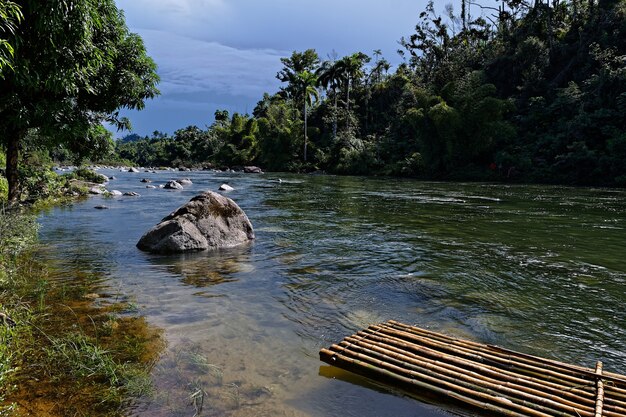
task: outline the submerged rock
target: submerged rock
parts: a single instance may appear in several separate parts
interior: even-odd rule
[[[163,187],[163,188],[168,189],[173,189],[182,190],[183,188],[183,186],[179,183],[176,181],[172,181],[174,180],[167,182]]]
[[[252,173],[259,174],[263,173],[262,169],[258,167],[254,166],[247,166],[243,168],[243,169],[245,173]]]
[[[136,192],[130,191],[129,192],[125,192],[124,195],[125,196],[140,196],[140,194]]]
[[[248,218],[241,208],[232,200],[214,192],[208,191],[193,198],[187,203],[166,217],[158,224],[141,237],[136,246],[142,250],[157,253],[171,253],[233,247],[247,242],[255,238],[253,228]]]
[[[93,208],[101,210],[109,209],[109,207],[104,205],[98,205]]]

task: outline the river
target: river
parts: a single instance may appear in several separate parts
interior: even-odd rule
[[[58,269],[79,269],[99,275],[105,298],[130,298],[138,314],[163,331],[166,345],[151,374],[155,392],[132,403],[128,416],[192,416],[203,398],[202,416],[432,416],[449,414],[447,408],[418,401],[361,378],[320,363],[317,351],[370,324],[392,319],[462,337],[587,366],[603,359],[607,370],[626,373],[626,355],[622,344],[626,337],[626,192],[622,190],[541,186],[421,182],[410,180],[279,174],[250,175],[234,173],[190,172],[128,173],[102,169],[105,175],[115,175],[108,188],[141,193],[140,197],[103,198],[99,196],[42,214],[40,235],[45,255]],[[135,245],[142,234],[177,207],[203,190],[215,190],[224,182],[236,188],[228,194],[246,211],[257,233],[254,243],[236,249],[174,256],[156,256],[139,251]],[[189,177],[194,183],[182,191],[147,189],[140,179],[146,177],[158,184],[177,177]],[[110,210],[94,210],[99,203],[108,206]]]

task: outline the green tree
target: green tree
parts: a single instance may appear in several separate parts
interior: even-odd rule
[[[11,63],[14,53],[14,47],[4,36],[14,34],[15,28],[21,21],[23,16],[18,5],[12,1],[0,0],[0,78],[2,78],[5,67],[12,69]]]
[[[337,117],[338,97],[337,90],[340,86],[342,77],[341,69],[337,62],[338,61],[325,61],[318,69],[316,72],[318,79],[318,85],[322,87],[328,91],[332,91],[333,101],[334,99],[333,108],[333,139],[335,139],[337,135]]]
[[[296,83],[300,90],[303,98],[304,136],[304,162],[308,161],[307,160],[308,128],[307,124],[308,112],[308,107],[312,106],[313,102],[319,100],[319,94],[316,88],[317,83],[317,79],[316,75],[308,71],[304,71],[297,74]]]
[[[350,92],[355,83],[358,83],[365,74],[363,68],[364,64],[370,61],[370,58],[365,54],[361,52],[358,52],[341,59],[338,63],[338,69],[344,80],[346,92],[346,129],[350,130]]]
[[[288,84],[280,90],[288,98],[294,99],[298,108],[300,100],[303,99],[302,92],[298,84],[298,75],[304,71],[315,72],[319,64],[320,60],[317,52],[313,49],[309,49],[303,52],[294,51],[290,57],[280,59],[283,65],[283,69],[277,73],[276,78],[282,82]]]
[[[52,0],[43,2],[29,0],[20,2],[24,20],[9,37],[9,43],[14,46],[13,71],[0,80],[0,132],[7,151],[7,179],[9,183],[9,198],[13,203],[19,198],[18,166],[21,143],[30,129],[38,129],[41,137],[50,140],[49,145],[86,141],[95,126],[106,120],[120,128],[128,127],[128,120],[119,116],[118,108],[142,109],[145,100],[158,94],[156,87],[158,80],[155,63],[147,56],[141,37],[128,31],[122,13],[112,0]]]

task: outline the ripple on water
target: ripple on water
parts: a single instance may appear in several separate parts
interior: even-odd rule
[[[78,203],[71,209],[56,209],[42,217],[41,241],[50,247],[43,255],[77,277],[81,270],[98,271],[99,285],[115,289],[110,293],[129,293],[149,322],[164,329],[169,346],[154,371],[155,397],[146,400],[131,413],[138,416],[194,415],[194,399],[203,392],[208,415],[373,416],[440,415],[440,410],[405,398],[365,379],[320,365],[316,351],[369,324],[395,319],[461,337],[584,364],[603,359],[607,369],[626,373],[626,361],[619,342],[626,339],[626,312],[620,308],[626,288],[626,260],[623,256],[626,193],[622,191],[538,186],[440,183],[282,174],[259,176],[189,172],[195,187],[176,193],[148,189],[140,198],[111,201],[115,209],[104,212],[93,210],[93,201]],[[201,189],[214,189],[223,182],[235,184],[238,191],[228,194],[247,212],[258,234],[253,245],[233,251],[162,257],[141,253],[133,246],[145,231]],[[117,173],[116,188],[123,192],[140,188],[137,177],[127,173]],[[172,173],[149,174],[156,184],[168,180]],[[59,276],[68,286],[75,279]]]

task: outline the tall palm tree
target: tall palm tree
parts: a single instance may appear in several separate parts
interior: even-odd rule
[[[316,72],[318,79],[318,85],[322,87],[328,91],[330,89],[333,94],[334,103],[333,126],[333,139],[335,139],[337,134],[337,89],[339,88],[342,75],[337,61],[325,61]]]
[[[347,115],[346,120],[346,125],[349,130],[350,124],[349,110],[350,108],[350,94],[351,88],[355,82],[359,80],[364,76],[363,65],[371,60],[366,54],[359,52],[343,58],[338,63],[340,72],[343,76],[346,86],[346,111]]]
[[[308,106],[312,106],[313,102],[319,100],[319,94],[316,88],[318,82],[315,74],[306,70],[301,72],[297,73],[296,80],[296,85],[297,85],[303,100],[304,112],[304,161],[307,162],[308,128],[307,124],[308,116]]]

